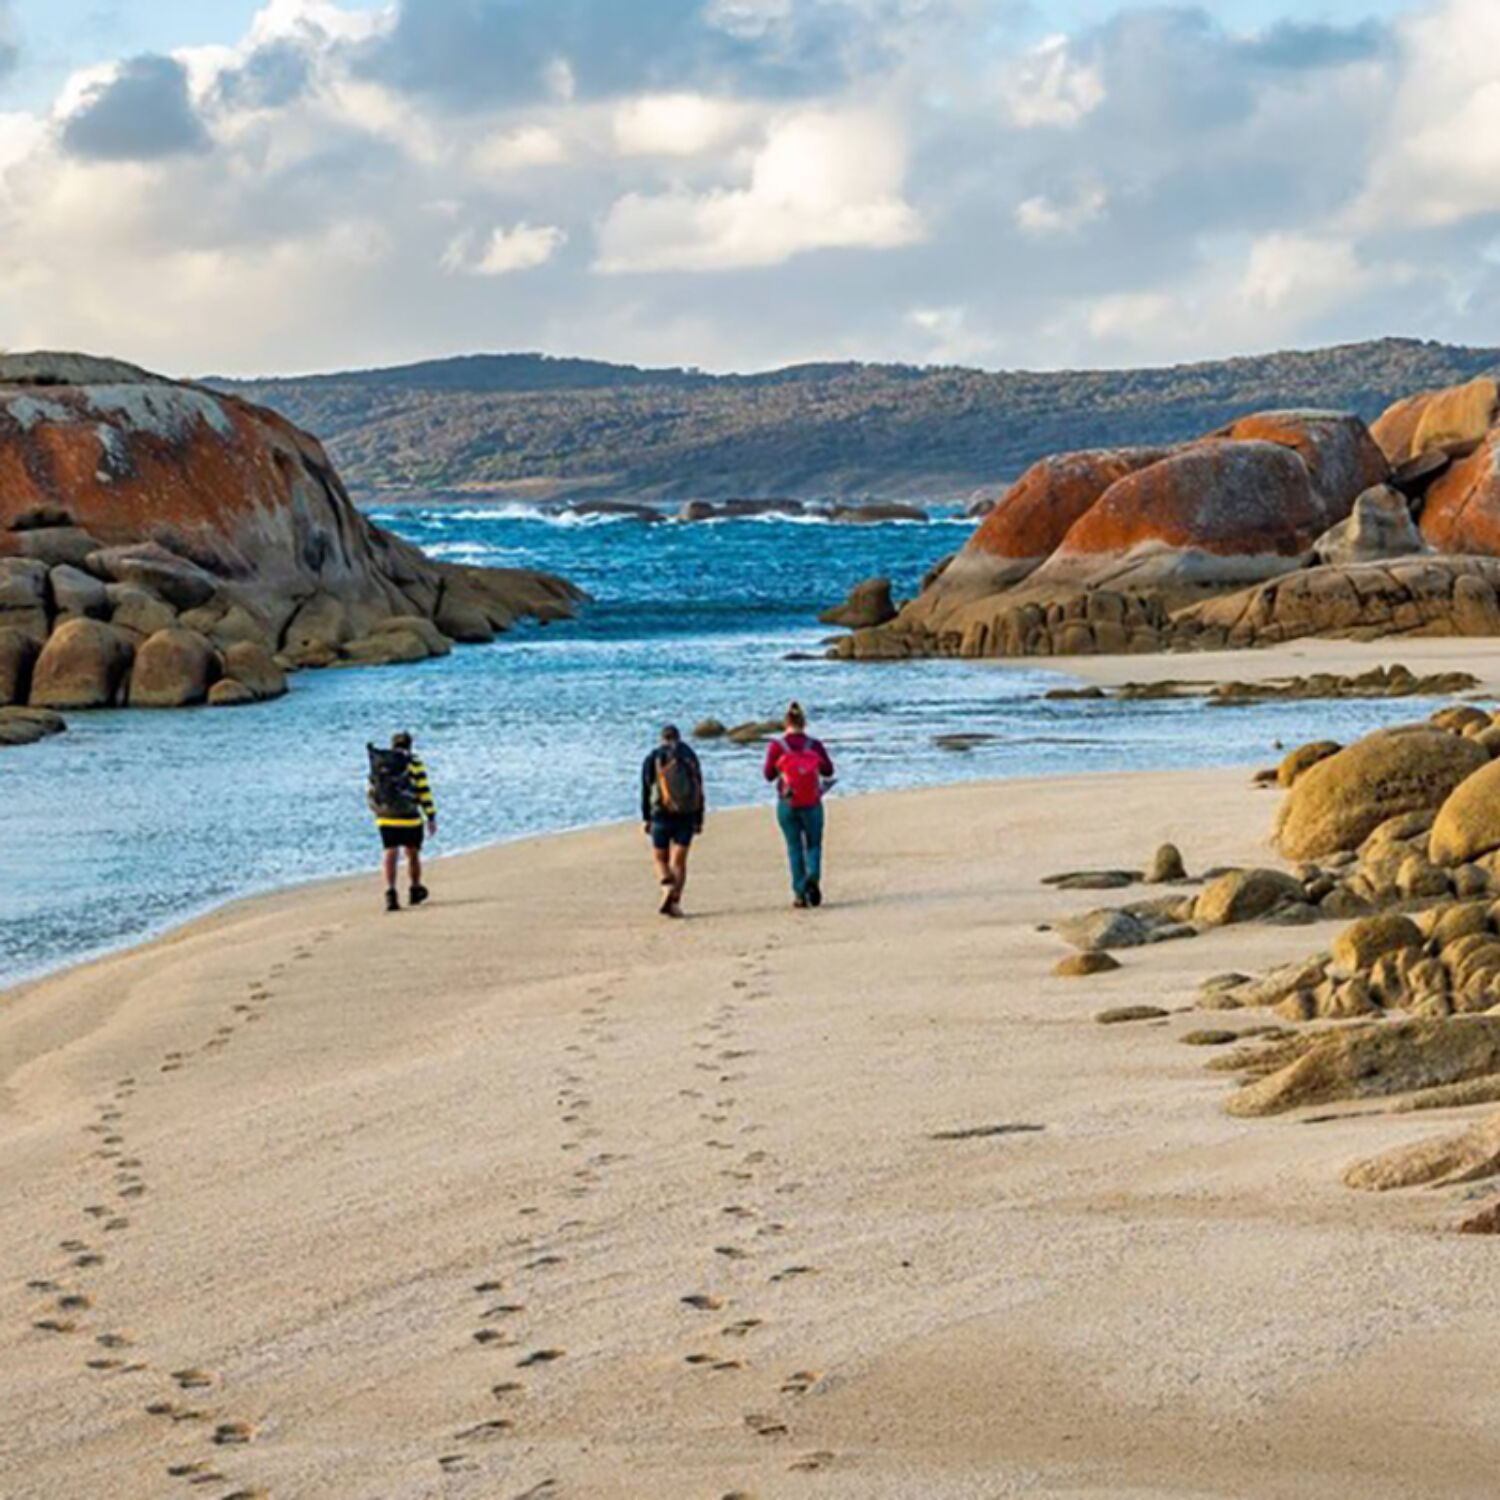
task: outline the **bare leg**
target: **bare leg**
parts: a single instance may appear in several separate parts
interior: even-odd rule
[[[388,848],[384,851],[383,860],[383,868],[386,891],[392,891],[396,890],[399,856],[399,850],[395,848]]]
[[[670,859],[670,877],[673,883],[674,900],[680,902],[686,887],[689,850],[686,846],[677,845],[672,848]]]
[[[421,851],[413,846],[409,846],[406,851],[410,885],[419,887],[422,883],[422,870]]]
[[[674,878],[671,866],[670,856],[668,850],[653,850],[659,883],[663,886],[674,884]]]

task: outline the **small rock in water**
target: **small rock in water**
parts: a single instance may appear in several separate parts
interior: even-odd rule
[[[708,718],[701,721],[694,727],[693,738],[702,740],[723,738],[727,735],[728,729],[726,725],[716,718]]]
[[[966,753],[984,744],[993,742],[996,738],[992,733],[970,733],[948,734],[935,737],[934,743],[937,748],[951,752]]]

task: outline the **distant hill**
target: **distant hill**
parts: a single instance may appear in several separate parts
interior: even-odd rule
[[[1069,448],[1167,442],[1203,434],[1252,409],[1300,407],[1352,410],[1370,420],[1398,396],[1500,370],[1500,351],[1392,339],[1307,352],[1292,352],[1157,369],[1034,373],[823,363],[752,375],[715,376],[684,369],[654,370],[530,354],[466,356],[395,368],[296,378],[205,382],[276,408],[325,440],[352,486],[364,494],[508,492],[541,496],[592,493],[667,498],[740,496],[945,498],[999,485],[1047,453]]]

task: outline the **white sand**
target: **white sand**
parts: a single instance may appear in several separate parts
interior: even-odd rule
[[[622,828],[506,848],[437,865],[432,908],[385,918],[373,882],[334,884],[241,905],[156,945],[0,999],[0,1492],[9,1500],[254,1495],[364,1500],[416,1497],[795,1497],[1494,1496],[1500,1480],[1500,1393],[1491,1374],[1500,1310],[1500,1255],[1492,1241],[1455,1236],[1459,1194],[1358,1197],[1337,1184],[1349,1160],[1447,1126],[1453,1118],[1236,1121],[1218,1108],[1231,1084],[1175,1039],[1204,1017],[1106,1030],[1090,1019],[1099,1007],[1142,1000],[1186,1007],[1204,975],[1305,953],[1320,933],[1249,927],[1127,956],[1123,972],[1087,982],[1048,977],[1062,948],[1034,924],[1103,899],[1046,893],[1037,877],[1067,867],[1141,863],[1161,838],[1177,838],[1193,864],[1260,858],[1273,804],[1240,771],[1059,780],[842,801],[833,806],[827,909],[791,912],[769,810],[716,818],[696,859],[692,922],[661,921],[640,830]],[[942,1144],[933,1131],[1005,1123],[1043,1130]],[[250,1423],[249,1445],[214,1445],[217,1424]],[[183,1392],[171,1375],[192,1369],[212,1384]],[[77,1292],[92,1305],[59,1313],[56,1298]],[[147,1415],[163,1401],[202,1416]]]
[[[1167,654],[1013,659],[992,663],[1002,669],[1018,667],[1053,669],[1105,687],[1170,679],[1207,682],[1238,681],[1254,682],[1320,672],[1351,675],[1399,663],[1421,676],[1463,671],[1480,678],[1482,690],[1500,696],[1500,638],[1393,638],[1369,642],[1311,638],[1269,648],[1205,653],[1184,652]]]

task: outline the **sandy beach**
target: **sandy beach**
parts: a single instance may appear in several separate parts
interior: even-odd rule
[[[829,908],[792,912],[768,811],[716,817],[696,861],[691,922],[661,922],[638,829],[618,827],[439,862],[430,909],[384,918],[370,882],[339,882],[241,905],[153,945],[8,995],[0,1008],[3,1475],[6,1500],[183,1495],[296,1497],[1175,1496],[1491,1495],[1500,1458],[1500,1401],[1488,1380],[1500,1271],[1489,1242],[1452,1235],[1453,1195],[1357,1196],[1337,1182],[1349,1160],[1431,1132],[1449,1118],[1233,1121],[1218,1106],[1231,1085],[1178,1040],[1192,1015],[1141,1028],[1096,1026],[1099,1007],[1147,1000],[1186,1008],[1204,975],[1307,952],[1309,931],[1242,927],[1128,956],[1122,972],[1079,982],[1049,977],[1062,946],[1034,927],[1091,899],[1043,890],[1038,877],[1069,867],[1140,863],[1160,839],[1177,839],[1193,864],[1263,858],[1272,800],[1241,771],[1044,781],[843,800],[833,809]]]

